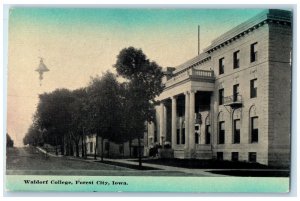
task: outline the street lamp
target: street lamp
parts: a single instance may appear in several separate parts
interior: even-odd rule
[[[49,70],[46,66],[43,61],[43,58],[40,58],[40,63],[38,67],[35,71],[37,71],[39,74],[40,85],[41,87],[41,82],[43,78],[43,73],[49,71]]]

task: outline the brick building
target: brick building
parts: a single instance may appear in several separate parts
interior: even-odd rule
[[[171,144],[172,153],[174,158],[191,158],[248,161],[274,166],[290,166],[290,154],[291,68],[292,33],[291,12],[279,10],[265,10],[265,11],[232,29],[214,40],[201,54],[174,68],[167,68],[163,82],[165,86],[164,90],[157,99],[161,104],[156,108],[157,112],[156,121],[148,124],[147,143],[145,154],[155,144]]]

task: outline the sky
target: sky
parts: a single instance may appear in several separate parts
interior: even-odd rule
[[[58,88],[74,89],[87,86],[91,78],[100,75],[108,70],[115,72],[112,66],[116,61],[116,57],[123,48],[131,46],[142,49],[149,59],[155,61],[162,67],[175,67],[197,55],[198,25],[201,25],[200,38],[200,50],[205,48],[218,36],[261,12],[262,9],[150,9],[74,8],[59,8],[17,7],[9,9],[8,42],[8,58],[7,121],[7,131],[14,141],[16,146],[23,146],[22,140],[32,122],[32,118],[38,103],[38,94],[52,91]],[[35,70],[39,64],[40,57],[44,58],[44,62],[50,71],[44,74],[41,87],[39,83],[39,75]]]

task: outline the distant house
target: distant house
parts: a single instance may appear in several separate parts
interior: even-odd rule
[[[104,139],[103,146],[104,157],[109,158],[126,158],[131,156],[132,157],[138,157],[138,140],[136,139],[132,140],[131,147],[130,149],[130,146],[128,141],[124,143],[118,144],[117,144],[106,139]],[[93,155],[95,154],[96,140],[96,136],[95,134],[91,134],[86,136],[86,150],[88,155]],[[102,155],[102,138],[98,137],[97,155],[100,156]],[[143,146],[144,146],[143,139],[141,139],[141,150],[142,156],[144,155]],[[130,155],[130,150],[131,150],[131,154]]]

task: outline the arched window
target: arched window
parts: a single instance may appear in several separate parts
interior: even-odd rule
[[[205,144],[211,144],[211,132],[210,119],[210,115],[208,114],[205,120]]]
[[[225,144],[225,123],[223,115],[223,114],[222,110],[220,113],[219,111],[218,118],[218,144]]]
[[[240,137],[241,121],[241,110],[240,108],[238,109],[233,110],[232,116],[233,132],[233,143],[235,144],[239,144],[240,142]]]
[[[250,135],[249,134],[250,143],[258,143],[259,137],[259,131],[258,126],[259,122],[258,121],[258,115],[257,117],[256,109],[255,105],[252,105],[249,110],[249,129],[250,127],[249,131]]]

